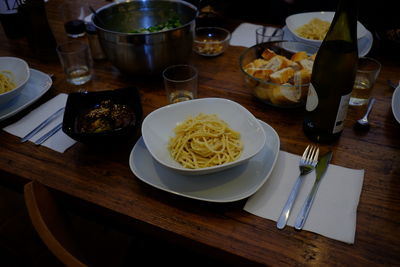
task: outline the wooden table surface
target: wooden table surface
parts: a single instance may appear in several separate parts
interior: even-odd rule
[[[32,142],[20,143],[17,137],[0,130],[0,181],[13,180],[23,183],[32,180],[37,180],[50,187],[125,217],[136,225],[164,234],[196,249],[215,254],[231,262],[247,262],[271,265],[382,265],[400,265],[400,125],[394,118],[391,108],[392,89],[385,83],[389,79],[396,81],[400,79],[400,63],[378,52],[371,52],[382,64],[382,69],[372,93],[377,100],[370,117],[372,125],[368,132],[360,132],[353,128],[354,123],[362,115],[363,109],[350,107],[342,137],[332,145],[320,145],[322,153],[332,149],[334,155],[331,163],[345,167],[365,170],[364,182],[358,208],[355,244],[350,245],[306,231],[299,232],[290,227],[280,230],[276,229],[275,222],[247,213],[243,209],[246,200],[223,204],[210,203],[193,200],[163,192],[144,183],[135,177],[129,167],[128,161],[130,152],[136,140],[132,139],[125,144],[111,149],[96,148],[77,143],[64,153],[59,153],[42,146],[35,146]],[[210,97],[222,97],[238,102],[252,112],[256,117],[272,126],[280,136],[281,150],[300,155],[309,142],[302,130],[302,109],[279,109],[268,106],[256,100],[244,86],[238,63],[239,54],[246,48],[230,46],[223,55],[211,59],[193,54],[192,63],[199,71],[199,98]],[[107,90],[133,85],[139,87],[145,115],[167,104],[162,79],[141,79],[124,76],[108,62],[95,62],[95,74],[92,82],[80,87],[66,84],[59,61],[44,63],[30,52],[26,39],[8,40],[1,29],[0,34],[0,56],[17,56],[26,60],[31,67],[54,75],[54,86],[35,104],[11,118],[0,122],[2,128],[16,121],[38,106],[59,93],[67,93],[83,88],[89,90]],[[58,42],[66,40],[57,8],[59,0],[52,0],[47,3],[48,17],[55,36]],[[105,2],[95,1],[100,5]]]

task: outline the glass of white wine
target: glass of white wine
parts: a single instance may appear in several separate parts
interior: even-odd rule
[[[163,72],[164,83],[166,91],[167,99],[169,103],[176,103],[184,101],[191,100],[197,97],[198,77],[198,72],[193,66],[189,65],[174,65],[166,68]]]
[[[358,60],[358,66],[355,81],[351,95],[349,104],[352,106],[362,106],[367,104],[369,100],[371,93],[373,87],[380,72],[381,64],[376,60],[372,58],[367,57],[363,57]]]

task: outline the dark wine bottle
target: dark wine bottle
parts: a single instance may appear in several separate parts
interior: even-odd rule
[[[322,143],[330,143],[338,139],[343,130],[350,98],[355,79],[358,59],[357,34],[357,0],[339,0],[337,9],[330,27],[318,51],[314,62],[309,90],[307,100],[303,128],[306,135],[311,140]]]
[[[0,21],[3,27],[3,29],[7,38],[14,39],[20,38],[25,36],[26,31],[25,30],[23,18],[21,16],[21,12],[19,12],[19,6],[23,4],[23,0],[0,0]]]
[[[44,0],[25,0],[23,5],[19,8],[24,12],[26,20],[25,22],[27,26],[28,30],[27,34],[28,40],[29,45],[31,50],[35,56],[43,61],[47,62],[56,61],[57,57],[56,48],[57,44],[49,23],[48,21],[45,4]]]

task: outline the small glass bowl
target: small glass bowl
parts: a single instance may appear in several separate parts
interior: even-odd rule
[[[225,29],[217,27],[201,27],[196,29],[193,47],[193,50],[200,55],[205,56],[217,56],[223,53],[226,49],[228,47],[231,36],[230,32]]]

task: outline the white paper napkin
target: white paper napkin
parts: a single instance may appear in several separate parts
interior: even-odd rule
[[[235,46],[239,46],[250,47],[256,44],[256,39],[255,30],[263,25],[259,25],[247,23],[242,23],[236,28],[232,34],[230,42],[230,45]]]
[[[364,175],[364,170],[360,170],[350,169],[330,164],[321,182],[307,220],[303,229],[317,233],[327,237],[348,243],[354,243],[356,224],[357,206],[358,206]],[[265,184],[251,197],[250,197],[245,205],[244,210],[261,217],[277,221],[282,209],[299,174],[299,170],[298,165],[300,157],[286,152],[280,151],[279,157],[271,175]],[[293,226],[296,218],[315,180],[315,171],[304,177],[303,183],[292,209],[288,222],[288,226]]]
[[[54,113],[61,108],[65,106],[67,100],[68,94],[60,94],[40,106],[31,112],[26,116],[13,124],[3,128],[4,131],[22,138],[42,122]],[[71,146],[77,142],[69,137],[61,130],[60,130],[42,144],[42,145],[61,153]],[[63,118],[63,114],[57,118],[31,138],[30,141],[34,142],[57,125],[62,122]]]

